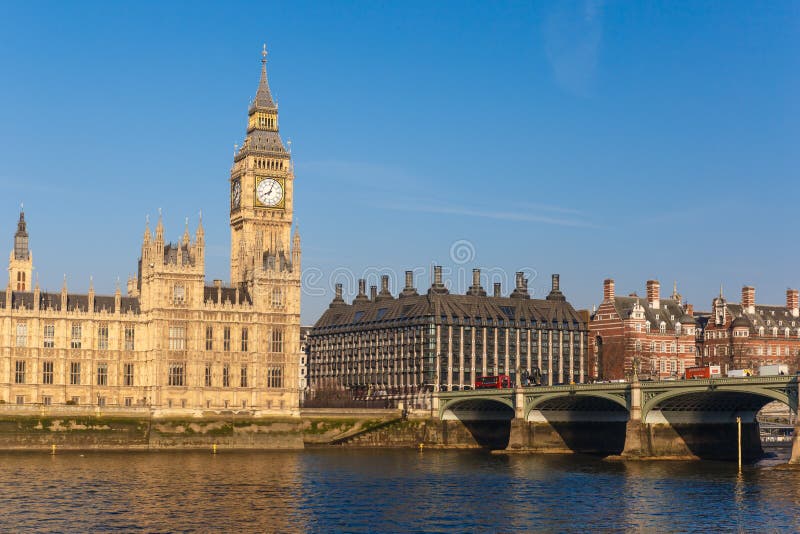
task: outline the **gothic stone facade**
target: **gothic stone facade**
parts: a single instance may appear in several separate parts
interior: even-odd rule
[[[585,319],[566,300],[559,288],[558,275],[553,275],[553,288],[546,299],[531,299],[522,273],[517,273],[516,287],[509,296],[501,296],[499,284],[495,284],[493,296],[488,296],[480,285],[480,270],[473,270],[473,284],[465,295],[451,294],[442,282],[441,267],[434,267],[434,281],[427,294],[419,295],[414,287],[411,271],[406,272],[406,286],[396,298],[389,291],[388,277],[382,277],[381,292],[373,285],[370,297],[365,294],[365,280],[359,281],[359,293],[350,305],[343,300],[339,284],[333,302],[315,325],[309,336],[309,385],[312,390],[327,381],[333,381],[347,388],[385,392],[389,395],[418,395],[437,390],[458,390],[472,387],[477,376],[504,374],[516,375],[519,370],[541,369],[545,384],[583,382],[586,372],[588,326]]]
[[[757,305],[755,299],[755,287],[745,285],[742,289],[740,304],[728,302],[722,294],[713,299],[711,312],[704,330],[702,353],[702,362],[717,364],[729,369],[742,369],[749,368],[755,371],[759,365],[784,363],[788,365],[791,373],[797,372],[800,361],[800,301],[798,289],[787,289],[785,305]]]
[[[647,281],[647,298],[642,298],[635,295],[621,297],[616,295],[614,281],[608,278],[604,283],[604,299],[593,314],[589,325],[592,360],[592,377],[605,380],[622,379],[631,374],[636,363],[638,372],[657,378],[675,377],[682,376],[686,367],[694,366],[696,359],[695,329],[696,323],[691,306],[682,304],[680,295],[675,290],[670,299],[661,299],[660,294],[660,283],[653,280]]]
[[[23,213],[20,217],[9,264],[9,283],[0,302],[0,400],[13,403],[122,405],[202,409],[241,408],[288,413],[297,408],[300,352],[300,235],[291,236],[294,176],[291,158],[278,133],[278,111],[268,86],[264,51],[259,88],[249,109],[246,139],[235,156],[230,175],[231,284],[224,287],[220,280],[206,286],[204,264],[205,243],[202,220],[192,237],[187,227],[179,243],[165,243],[161,217],[153,235],[148,226],[144,234],[137,276],[128,281],[127,295],[96,296],[91,285],[87,294],[69,293],[66,281],[59,293],[43,293],[37,285],[31,286],[32,257]]]

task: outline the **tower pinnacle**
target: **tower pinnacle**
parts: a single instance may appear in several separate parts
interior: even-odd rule
[[[273,100],[269,86],[266,69],[267,55],[266,45],[264,43],[261,55],[262,55],[261,64],[262,62],[261,74],[259,84],[255,98],[252,102],[250,109],[251,112],[258,110],[268,111],[267,110],[275,111],[277,108]]]

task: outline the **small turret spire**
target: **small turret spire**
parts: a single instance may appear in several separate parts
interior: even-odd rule
[[[202,221],[202,210],[200,210],[199,213],[199,220],[198,225],[196,231],[196,240],[198,243],[202,243],[204,238],[204,229]]]
[[[190,240],[189,227],[189,218],[185,216],[185,228],[184,233],[182,239],[184,245],[189,244]]]
[[[164,230],[162,212],[161,207],[158,210],[158,220],[156,228],[156,241],[163,242],[163,234]]]
[[[144,234],[143,238],[143,242],[146,244],[150,243],[152,239],[152,235],[151,231],[149,227],[149,215],[150,214],[146,215],[146,225]]]

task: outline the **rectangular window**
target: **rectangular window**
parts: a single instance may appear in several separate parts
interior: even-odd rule
[[[98,363],[97,368],[97,386],[104,386],[108,385],[108,363]]]
[[[213,327],[211,326],[207,326],[206,329],[206,338],[205,345],[206,351],[212,351],[213,349]]]
[[[135,350],[135,329],[133,325],[126,325],[124,334],[125,340],[125,350]]]
[[[107,350],[109,341],[108,328],[108,323],[101,323],[98,327],[98,350]]]
[[[223,334],[223,350],[227,352],[228,351],[230,351],[231,334],[231,330],[230,327],[224,327]]]
[[[282,290],[279,288],[274,288],[272,294],[272,306],[277,309],[283,305],[283,299]]]
[[[174,296],[174,305],[182,305],[186,303],[185,294],[185,286],[181,284],[176,284],[174,287],[173,298]]]
[[[21,395],[17,395],[16,398],[16,404],[20,405],[23,404],[24,404],[24,396]]]
[[[71,326],[71,338],[70,347],[73,349],[80,349],[81,347],[82,328],[80,323],[73,323]]]
[[[27,340],[27,323],[21,322],[16,324],[16,347],[25,347]]]
[[[169,364],[168,377],[168,386],[184,386],[184,363],[177,362],[173,362]]]
[[[274,329],[272,333],[270,352],[277,353],[283,352],[283,331],[280,329]]]
[[[80,385],[81,381],[81,366],[80,362],[70,362],[70,385]]]
[[[223,376],[222,374],[223,382],[223,387],[229,387],[230,385],[230,371],[229,366],[230,365],[226,364],[223,367]]]
[[[25,384],[25,376],[26,362],[19,360],[15,362],[15,384]]]
[[[54,342],[55,324],[45,324],[44,328],[43,339],[43,346],[46,348],[54,348]]]
[[[242,328],[241,333],[241,351],[243,352],[247,352],[248,350],[248,329],[246,328]]]
[[[205,368],[205,387],[211,387],[212,383],[212,369],[211,364],[206,363]]]
[[[50,396],[43,396],[42,399],[42,403],[47,406],[52,405],[52,397]]]
[[[169,327],[169,350],[185,350],[186,344],[186,330],[184,325],[173,325]]]
[[[42,382],[44,384],[53,384],[54,378],[54,361],[44,361],[42,364],[43,373]]]
[[[131,397],[125,397],[124,400],[124,404],[126,407],[130,407],[132,406],[133,398]]]
[[[267,388],[283,388],[282,381],[282,367],[269,367],[267,371]]]
[[[106,405],[106,398],[104,397],[98,397],[98,406],[103,407]]]
[[[123,378],[125,386],[134,386],[134,363],[124,363],[124,376]]]
[[[240,380],[240,387],[244,388],[248,387],[247,372],[247,367],[248,366],[244,365],[241,367]]]

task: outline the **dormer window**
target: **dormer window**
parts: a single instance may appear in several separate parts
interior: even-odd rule
[[[666,323],[662,321],[660,324],[659,328],[659,332],[662,334],[666,333]]]

